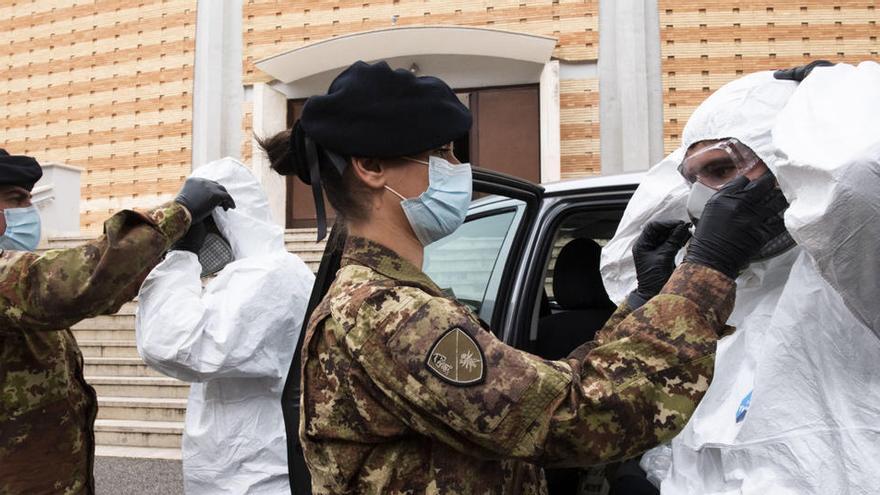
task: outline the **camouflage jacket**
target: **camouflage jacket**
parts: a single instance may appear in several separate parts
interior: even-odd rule
[[[705,392],[712,376],[716,340],[727,330],[723,324],[733,306],[734,282],[709,268],[685,264],[676,271],[661,294],[636,311],[621,307],[593,342],[583,345],[562,361],[548,361],[507,346],[482,327],[471,310],[446,296],[425,274],[388,249],[367,240],[351,238],[344,250],[342,267],[328,293],[311,318],[304,343],[300,436],[316,494],[366,493],[371,494],[435,493],[478,494],[546,493],[542,466],[589,466],[631,457],[678,434]]]
[[[47,251],[43,255],[27,252],[4,251],[0,256],[0,495],[93,493],[94,424],[97,408],[95,392],[84,380],[82,355],[69,327],[83,318],[117,312],[121,305],[135,296],[142,281],[172,243],[184,234],[190,224],[189,213],[177,203],[170,203],[146,212],[122,211],[107,220],[103,236],[80,247]]]

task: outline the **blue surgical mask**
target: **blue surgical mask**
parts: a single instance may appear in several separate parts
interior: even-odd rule
[[[35,251],[40,241],[41,233],[41,222],[39,212],[35,206],[30,206],[21,208],[10,208],[3,210],[6,222],[6,230],[0,238],[0,249],[18,251]]]
[[[453,164],[442,158],[432,155],[428,162],[412,159],[411,160],[428,165],[429,169],[429,182],[428,189],[418,197],[407,199],[389,186],[384,187],[400,198],[402,208],[416,236],[422,245],[426,246],[451,234],[463,224],[471,201],[472,193],[472,176],[470,164]]]

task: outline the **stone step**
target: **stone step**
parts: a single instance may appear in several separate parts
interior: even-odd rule
[[[96,445],[95,452],[95,456],[108,457],[117,457],[130,458],[151,459],[182,460],[182,451],[178,448],[158,448],[110,445]]]
[[[135,341],[135,330],[133,329],[73,329],[73,333],[77,341],[131,341]]]
[[[77,341],[84,357],[88,358],[95,357],[108,357],[139,358],[135,341],[119,340],[91,340],[81,339]]]
[[[150,368],[139,358],[88,357],[84,359],[84,374],[89,376],[93,375],[110,376],[124,376],[128,377],[137,376],[150,376],[163,377],[164,375]]]
[[[295,240],[294,241],[288,240],[285,241],[285,245],[288,250],[294,252],[314,252],[323,253],[326,246],[324,242],[316,243],[313,239],[309,241]]]
[[[149,398],[127,397],[114,397],[102,396],[98,398],[99,407],[98,412],[98,419],[136,420],[141,421],[163,421],[182,422],[185,418],[187,399],[173,398]]]
[[[190,387],[188,383],[164,376],[86,376],[86,381],[96,390],[98,397],[160,398],[175,399],[184,399],[188,397]]]
[[[132,314],[116,314],[112,315],[104,315],[86,319],[79,322],[71,327],[72,330],[112,330],[129,329],[133,330],[135,327],[135,316]]]
[[[96,419],[95,424],[95,441],[97,445],[108,446],[124,446],[162,448],[180,448],[184,423],[177,421],[148,421],[109,419]]]

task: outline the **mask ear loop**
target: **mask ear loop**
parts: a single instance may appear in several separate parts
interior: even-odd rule
[[[403,201],[406,201],[407,199],[395,190],[389,186],[385,184],[384,188],[389,191],[395,195]]]

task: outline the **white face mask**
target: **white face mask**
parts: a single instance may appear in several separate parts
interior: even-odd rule
[[[412,160],[429,166],[429,184],[427,190],[416,198],[406,198],[387,185],[384,187],[401,199],[401,206],[416,236],[422,245],[426,246],[451,234],[463,224],[471,201],[472,193],[472,173],[470,164],[461,164],[455,165],[440,157],[431,156],[428,162],[413,159]]]
[[[41,221],[38,209],[34,206],[19,208],[8,208],[3,211],[6,222],[6,229],[0,238],[0,249],[15,251],[34,251],[38,246],[41,235]]]
[[[700,218],[708,201],[717,191],[699,182],[696,182],[692,184],[687,203],[687,211],[693,223]]]

